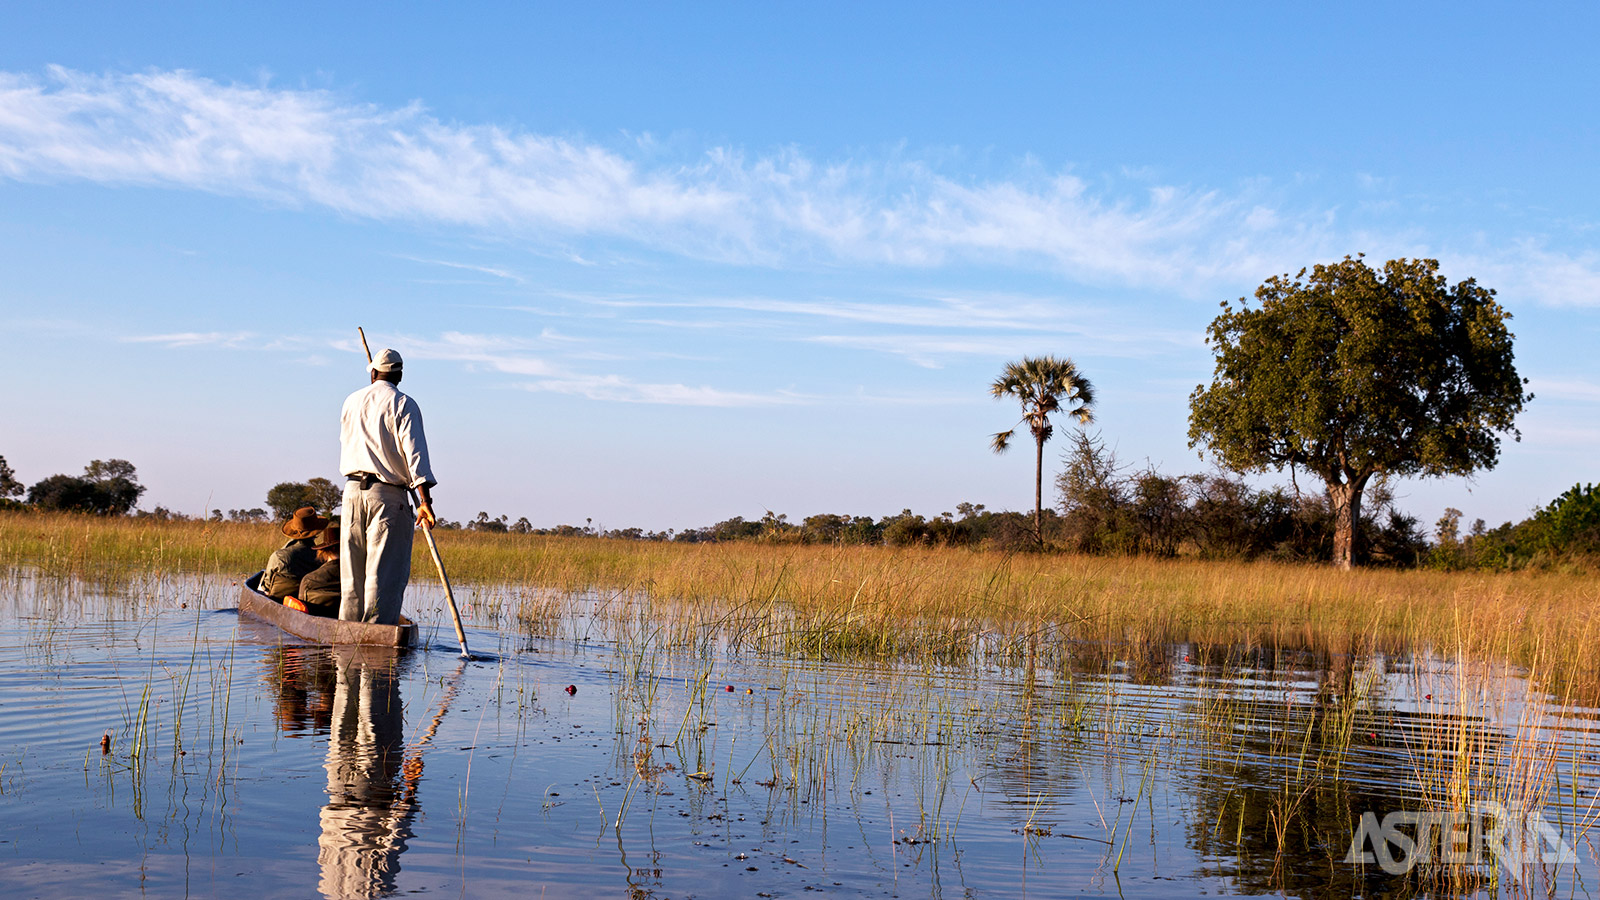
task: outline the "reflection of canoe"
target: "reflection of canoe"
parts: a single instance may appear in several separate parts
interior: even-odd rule
[[[324,644],[355,644],[406,647],[415,643],[417,631],[416,624],[402,615],[399,625],[383,625],[318,617],[289,608],[256,590],[261,575],[258,571],[241,584],[239,610],[303,639]]]

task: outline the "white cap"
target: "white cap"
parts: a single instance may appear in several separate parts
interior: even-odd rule
[[[399,353],[392,349],[386,348],[379,351],[368,364],[369,371],[386,373],[399,371],[403,370],[403,362]]]

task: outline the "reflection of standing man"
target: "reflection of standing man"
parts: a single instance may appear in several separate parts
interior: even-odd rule
[[[393,648],[339,646],[332,649],[334,667],[333,696],[326,769],[328,776],[328,801],[320,813],[322,831],[319,840],[320,891],[326,898],[374,898],[395,892],[400,858],[412,834],[411,823],[415,810],[415,786],[405,776],[404,718]]]
[[[396,351],[384,348],[370,361],[371,384],[347,397],[341,413],[341,472],[348,477],[343,498],[340,619],[394,624],[398,622],[405,588],[409,580],[413,533],[417,518],[429,529],[435,524],[430,489],[436,483],[431,471],[421,414],[416,402],[396,388],[403,375],[403,361]],[[410,488],[420,492],[420,506],[414,516],[410,504]]]

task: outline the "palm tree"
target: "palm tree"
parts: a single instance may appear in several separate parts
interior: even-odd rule
[[[1035,529],[1037,540],[1043,546],[1042,517],[1042,472],[1044,443],[1052,437],[1053,427],[1048,417],[1054,413],[1063,412],[1076,418],[1080,425],[1093,422],[1093,386],[1077,369],[1071,359],[1057,359],[1049,355],[1037,358],[1025,357],[1021,361],[1008,363],[1002,374],[990,387],[995,399],[1016,398],[1022,406],[1023,416],[1019,424],[1027,423],[1036,442]],[[995,434],[990,443],[996,454],[1005,452],[1017,428]]]

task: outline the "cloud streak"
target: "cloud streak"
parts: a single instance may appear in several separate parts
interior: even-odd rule
[[[1120,196],[1094,190],[1073,174],[1033,174],[1016,181],[966,182],[947,177],[918,162],[897,160],[819,164],[792,150],[753,158],[730,148],[713,148],[693,159],[647,165],[616,148],[488,126],[444,123],[416,104],[392,110],[348,101],[331,92],[219,83],[183,70],[97,75],[52,66],[40,76],[0,72],[0,177],[34,181],[72,180],[188,189],[314,206],[378,220],[426,221],[557,237],[611,237],[700,258],[770,264],[814,259],[907,266],[934,266],[955,260],[1038,263],[1092,281],[1175,287],[1218,278],[1257,278],[1277,256],[1294,259],[1322,241],[1316,226],[1294,226],[1253,198],[1171,186],[1141,187]]]
[[[802,395],[783,392],[765,394],[724,390],[707,386],[691,386],[679,383],[645,383],[614,374],[610,375],[578,375],[545,379],[521,385],[527,390],[580,396],[594,401],[638,403],[685,406],[720,407],[740,407],[790,405],[808,402]]]
[[[1561,399],[1589,403],[1600,403],[1600,384],[1580,379],[1549,378],[1540,376],[1530,377],[1530,390],[1540,399]]]
[[[900,357],[925,368],[939,368],[944,360],[966,356],[979,356],[1003,359],[1027,352],[1030,345],[1042,353],[1065,344],[1092,345],[1097,356],[1108,357],[1145,358],[1179,347],[1202,348],[1202,341],[1194,335],[1174,332],[1156,334],[1124,335],[1101,333],[1051,331],[1034,333],[1021,344],[1016,336],[955,335],[935,336],[908,334],[876,335],[823,335],[807,338],[808,342],[837,347],[882,353]]]
[[[418,103],[392,109],[353,101],[332,92],[219,82],[182,70],[97,75],[52,66],[39,74],[0,72],[0,178],[40,182],[73,180],[194,190],[332,210],[353,217],[471,227],[561,247],[564,257],[589,264],[565,245],[574,240],[621,240],[691,258],[745,264],[856,264],[926,267],[958,263],[1036,266],[1085,283],[1165,290],[1198,296],[1357,250],[1396,255],[1415,253],[1416,241],[1403,235],[1373,236],[1339,225],[1335,209],[1285,210],[1270,190],[1259,185],[1230,191],[1148,183],[1140,174],[1097,186],[1070,172],[1023,171],[1008,180],[959,179],[893,154],[880,159],[818,162],[793,149],[758,156],[719,146],[689,158],[662,160],[648,140],[614,147],[493,126],[443,122]],[[1600,255],[1558,253],[1530,239],[1482,257],[1476,271],[1549,305],[1600,307]],[[509,270],[425,260],[511,280]]]
[[[625,308],[661,308],[679,310],[723,310],[800,317],[811,317],[861,324],[887,324],[916,327],[970,329],[975,327],[1020,330],[1036,330],[1041,319],[1060,314],[1060,310],[1045,303],[1024,298],[1014,298],[1008,303],[983,303],[960,298],[936,298],[922,304],[831,300],[822,299],[792,300],[758,297],[704,297],[686,300],[628,299],[596,299],[589,301],[595,306]]]
[[[445,332],[436,339],[421,338],[404,335],[368,335],[370,345],[376,352],[379,347],[393,347],[408,361],[425,360],[462,363],[506,374],[525,376],[554,376],[564,373],[560,366],[537,354],[550,348],[547,340],[504,336]],[[337,341],[334,346],[344,351],[361,352],[358,341]]]
[[[400,258],[421,264],[438,266],[476,272],[513,282],[520,285],[525,283],[525,279],[519,275],[505,268],[487,266],[443,260],[431,259],[419,257],[405,256]]]
[[[629,161],[600,148],[542,136],[514,134],[489,126],[455,127],[442,124],[415,105],[393,110],[344,102],[329,93],[222,84],[182,71],[96,76],[52,66],[43,79],[12,73],[0,74],[0,174],[19,179],[75,178],[117,184],[159,185],[274,198],[282,202],[319,204],[344,213],[382,219],[416,219],[482,226],[520,226],[586,233],[712,218],[727,202],[713,190],[642,172]]]
[[[573,343],[573,339],[546,331],[539,339],[447,332],[434,339],[389,335],[380,342],[372,335],[373,346],[393,346],[407,359],[462,363],[503,374],[532,378],[516,385],[526,390],[578,396],[597,401],[709,407],[743,407],[789,405],[810,402],[805,396],[792,392],[762,393],[726,390],[710,386],[641,381],[618,374],[594,374],[575,371],[569,366],[535,354],[553,345]],[[353,342],[337,342],[340,350],[357,351],[359,347]]]
[[[183,348],[199,346],[217,346],[227,348],[237,347],[254,338],[251,332],[179,332],[173,333],[123,337],[118,339],[125,343],[143,343],[162,344],[170,348]]]
[[[991,293],[972,296],[930,296],[919,301],[793,300],[748,296],[681,299],[591,298],[586,302],[602,308],[665,309],[680,313],[706,311],[745,313],[751,321],[773,328],[781,326],[790,339],[808,343],[888,354],[927,368],[939,368],[944,361],[965,356],[1007,357],[1031,346],[1042,348],[1092,344],[1100,356],[1145,357],[1178,349],[1201,349],[1204,341],[1200,333],[1150,325],[1140,326],[1132,322],[1143,314],[1119,309],[1115,314],[1094,306],[1025,295]],[[669,320],[630,319],[636,323],[678,328],[717,328],[733,330],[749,323],[719,320],[705,321],[681,316]],[[847,328],[861,325],[866,333],[795,334],[795,323],[816,320]],[[885,333],[876,326],[893,326],[893,333]]]
[[[1463,270],[1471,273],[1485,285],[1496,289],[1504,302],[1530,298],[1549,306],[1577,308],[1600,307],[1600,253],[1590,252],[1567,254],[1551,250],[1531,239],[1522,239],[1494,253],[1473,253],[1458,259]]]

